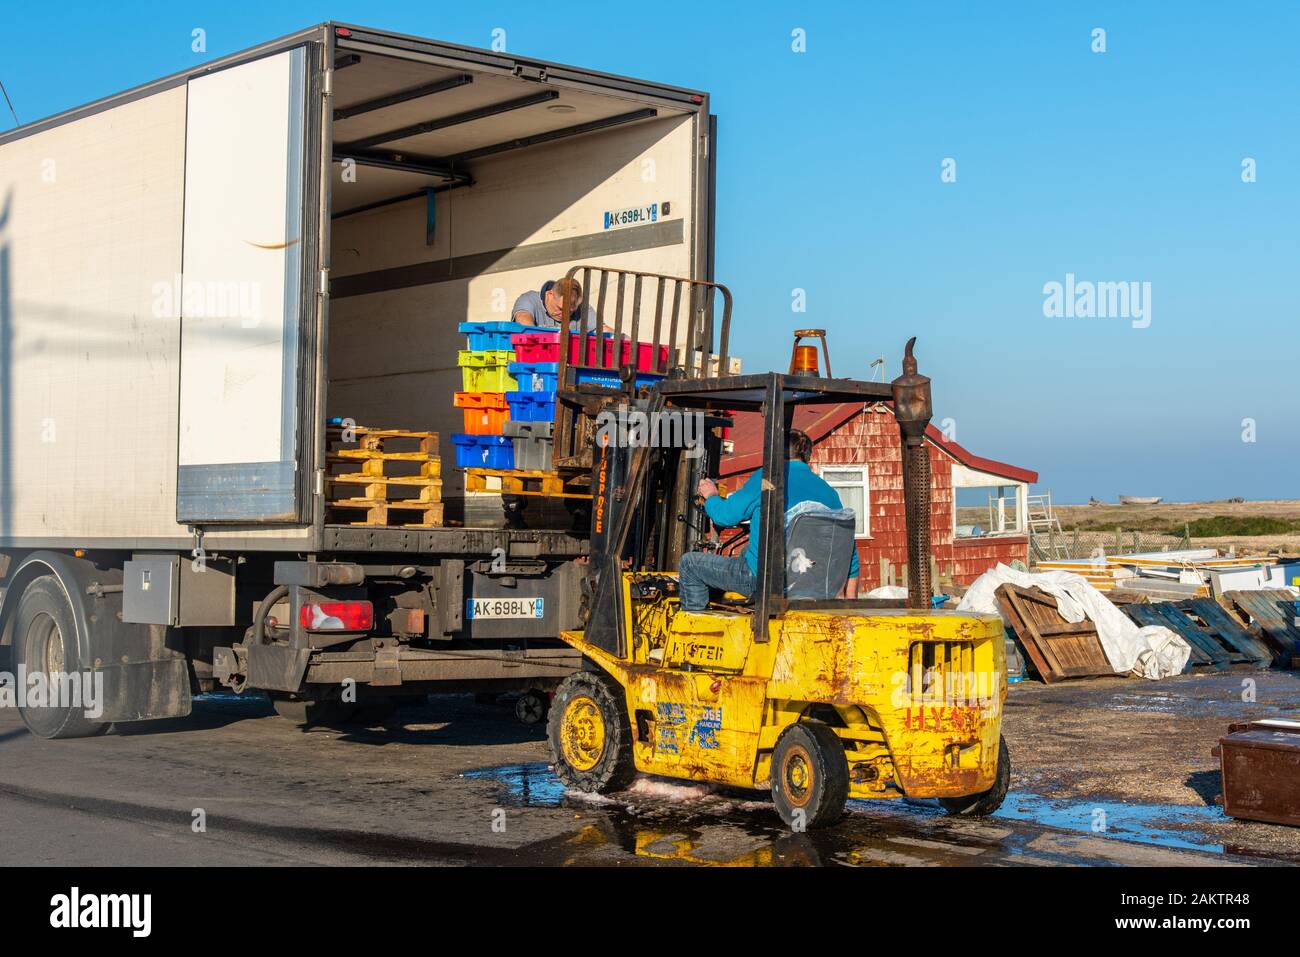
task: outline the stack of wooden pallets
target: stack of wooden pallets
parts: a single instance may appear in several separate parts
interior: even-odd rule
[[[328,429],[327,520],[335,523],[366,526],[439,527],[443,524],[441,461],[438,451],[439,435],[433,432],[332,425]],[[357,512],[365,516],[358,521]]]

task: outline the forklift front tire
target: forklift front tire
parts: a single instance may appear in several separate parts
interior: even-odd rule
[[[1004,801],[1009,789],[1011,769],[1011,761],[1008,749],[1004,738],[1000,737],[999,741],[998,762],[994,784],[988,791],[960,798],[940,798],[940,804],[949,815],[982,817],[990,815],[998,809]]]
[[[632,751],[632,733],[621,686],[606,674],[580,671],[569,675],[557,689],[549,711],[548,736],[556,775],[565,786],[591,793],[607,793],[626,789],[636,774]]]
[[[848,766],[842,743],[831,727],[819,721],[803,721],[788,726],[778,739],[772,756],[771,771],[771,788],[775,805],[782,819],[796,832],[833,825],[843,816],[849,789]]]

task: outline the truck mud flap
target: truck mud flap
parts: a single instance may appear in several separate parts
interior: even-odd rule
[[[188,670],[184,658],[159,661],[147,661],[103,667],[97,672],[103,675],[103,713],[100,719],[106,722],[129,722],[188,716],[193,708]]]
[[[250,645],[247,649],[248,685],[259,689],[295,692],[300,690],[312,650],[308,647],[296,648],[286,645]]]

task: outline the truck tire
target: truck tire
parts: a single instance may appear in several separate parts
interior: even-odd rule
[[[842,743],[832,728],[818,721],[801,721],[786,728],[779,737],[773,752],[770,778],[774,804],[785,823],[797,832],[833,825],[843,816],[849,789],[848,765]]]
[[[1005,739],[1000,736],[997,768],[994,785],[986,792],[959,798],[940,798],[940,804],[948,814],[959,816],[988,816],[997,810],[1004,801],[1009,789],[1011,769],[1011,761]]]
[[[523,724],[528,726],[546,723],[550,706],[550,699],[546,692],[535,689],[530,689],[522,694],[516,699],[514,707],[516,718]]]
[[[567,676],[557,690],[549,712],[548,737],[556,775],[565,786],[591,793],[607,793],[625,789],[632,781],[636,772],[632,751],[632,734],[622,688],[607,674],[580,671]]]
[[[34,673],[85,673],[86,667],[79,654],[73,610],[58,579],[51,575],[43,575],[31,581],[20,596],[14,619],[12,661],[15,673],[21,666],[29,676]],[[20,698],[19,714],[30,731],[39,737],[50,739],[85,737],[105,733],[110,723],[96,721],[86,717],[84,708],[73,706],[27,708],[22,702],[26,699],[24,688],[16,688]]]

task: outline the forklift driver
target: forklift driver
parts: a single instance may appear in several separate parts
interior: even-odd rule
[[[762,472],[759,468],[740,489],[727,498],[721,497],[714,482],[707,478],[700,479],[697,493],[704,498],[704,509],[711,522],[720,527],[732,527],[749,520],[750,526],[748,545],[743,555],[731,556],[702,552],[691,552],[682,556],[679,566],[680,608],[687,611],[698,611],[707,609],[710,587],[751,597],[755,586],[758,563],[759,524],[759,507],[761,500]],[[808,464],[812,449],[811,439],[802,431],[790,428],[786,437],[786,508],[809,500],[833,509],[843,508],[840,498],[833,488],[811,470]],[[851,558],[849,575],[842,594],[849,598],[857,598],[859,566],[856,548]]]

